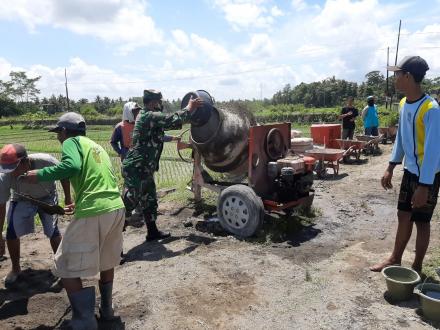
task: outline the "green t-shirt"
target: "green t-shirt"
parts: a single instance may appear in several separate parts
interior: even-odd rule
[[[104,149],[98,144],[86,137],[82,136],[77,136],[64,141],[62,145],[62,157],[60,163],[55,166],[47,167],[37,171],[37,176],[40,181],[51,181],[63,179],[69,179],[75,192],[75,214],[76,218],[91,217],[110,212],[124,207],[117,184],[116,178],[112,168],[110,158]]]

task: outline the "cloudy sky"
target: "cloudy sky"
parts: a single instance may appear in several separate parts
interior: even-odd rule
[[[292,85],[319,80],[332,76],[358,82],[371,70],[380,70],[385,74],[387,47],[390,47],[390,58],[394,61],[399,19],[403,19],[399,58],[409,54],[418,54],[425,58],[431,67],[428,76],[440,76],[440,22],[440,0],[420,1],[412,0],[369,0],[361,1],[339,0],[315,1],[295,0],[48,0],[0,0],[0,7],[0,79],[7,80],[10,70],[26,70],[30,76],[42,75],[39,87],[44,95],[64,93],[64,68],[68,69],[69,97],[76,99],[83,97],[93,99],[96,95],[127,98],[140,95],[145,88],[161,89],[167,99],[180,98],[190,90],[206,89],[218,100],[268,97],[288,83]]]

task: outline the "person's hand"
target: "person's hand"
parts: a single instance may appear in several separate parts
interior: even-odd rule
[[[20,176],[19,178],[25,182],[31,184],[36,184],[38,183],[37,170],[32,170],[25,173],[25,174]]]
[[[191,144],[190,143],[182,142],[180,136],[177,141],[177,150],[180,150],[184,149],[191,148]]]
[[[72,201],[72,203],[68,204],[65,205],[64,210],[66,215],[73,215],[75,211],[75,205]]]
[[[392,180],[393,174],[393,170],[392,170],[388,168],[385,172],[382,178],[381,179],[381,183],[382,187],[386,190],[394,188],[393,187],[391,182]]]
[[[188,103],[188,110],[191,112],[196,109],[202,106],[203,104],[203,100],[200,98],[196,98],[194,99],[192,95]]]
[[[426,205],[428,200],[428,196],[429,190],[427,186],[417,186],[417,187],[414,193],[411,201],[412,207],[413,208],[420,208]]]
[[[2,236],[1,238],[0,236],[0,257],[4,256],[5,252],[5,241]]]
[[[351,116],[353,113],[354,112],[350,111],[347,113],[347,116]]]

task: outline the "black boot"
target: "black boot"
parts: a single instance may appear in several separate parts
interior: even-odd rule
[[[112,301],[112,294],[113,282],[110,282],[103,284],[99,281],[99,288],[101,296],[100,303],[99,313],[100,315],[100,320],[105,321],[113,321],[119,319],[119,318],[120,317],[115,315],[113,306]]]
[[[149,241],[158,240],[170,237],[171,235],[170,233],[166,232],[159,231],[156,225],[155,221],[146,221],[146,224],[148,233],[146,237],[146,240]]]
[[[79,291],[68,295],[69,300],[72,308],[72,318],[69,325],[74,330],[93,330],[98,328],[97,323],[94,312],[95,304],[95,287],[88,287],[82,289]]]

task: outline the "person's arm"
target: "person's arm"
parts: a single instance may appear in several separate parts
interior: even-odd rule
[[[393,172],[396,165],[401,164],[403,160],[404,156],[404,151],[403,147],[401,131],[403,126],[399,123],[398,129],[390,160],[387,168],[385,171],[383,176],[381,180],[382,187],[387,190],[393,188],[392,183]],[[400,122],[401,115],[399,119]]]
[[[203,105],[203,101],[199,98],[195,99],[191,97],[186,107],[180,111],[178,111],[173,114],[165,114],[161,112],[150,112],[150,119],[155,125],[164,129],[180,129],[182,126],[182,124],[188,122],[191,114],[194,110]]]
[[[339,120],[342,120],[343,118],[347,117],[348,114],[343,112],[345,110],[343,109],[342,108],[340,115],[338,117]]]
[[[366,106],[362,111],[362,118],[364,121],[367,114],[368,110],[368,106]]]
[[[41,169],[36,172],[37,180],[42,182],[47,181],[52,181],[66,179],[77,175],[81,171],[82,163],[81,147],[78,140],[74,138],[70,138],[63,142],[62,149],[62,157],[60,163],[57,165]]]
[[[402,163],[404,156],[403,142],[402,137],[402,133],[403,125],[400,123],[402,115],[400,113],[398,129],[396,135],[395,141],[393,147],[391,157],[389,162],[392,164],[397,165]]]
[[[180,139],[177,137],[165,134],[164,137],[163,141],[166,142],[178,141]]]
[[[71,196],[71,192],[70,181],[67,179],[63,179],[61,180],[60,181],[63,189],[64,195],[64,199],[65,205],[69,205],[73,203],[72,197]]]
[[[3,231],[4,223],[6,215],[6,205],[7,204],[4,203],[0,204],[0,257],[4,255],[5,253],[5,240],[3,236]]]
[[[121,126],[118,125],[114,130],[111,137],[110,143],[114,151],[119,155],[123,154],[122,153],[121,144],[122,146],[122,137]]]

